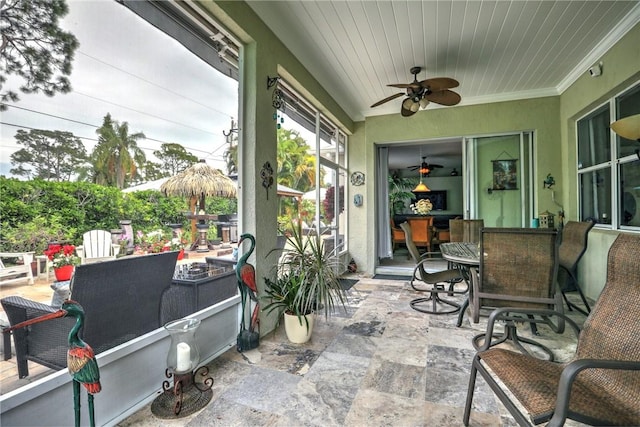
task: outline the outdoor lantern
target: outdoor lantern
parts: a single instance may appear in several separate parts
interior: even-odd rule
[[[542,228],[549,228],[553,229],[555,227],[554,224],[554,214],[549,212],[550,211],[546,211],[544,212],[539,214],[539,227]]]
[[[162,383],[163,393],[158,396],[151,405],[151,410],[154,415],[160,418],[177,418],[187,416],[203,408],[212,398],[212,391],[213,379],[208,376],[209,372],[207,366],[197,367],[200,360],[195,334],[200,324],[200,320],[195,318],[184,318],[167,323],[164,327],[170,335],[171,341],[166,361],[167,366],[165,375],[169,379],[173,378],[173,387],[167,379]]]

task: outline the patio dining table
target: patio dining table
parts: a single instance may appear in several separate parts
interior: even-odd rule
[[[466,242],[451,242],[449,243],[442,243],[440,246],[440,250],[443,258],[448,261],[457,265],[464,279],[471,290],[471,285],[470,276],[472,267],[478,267],[480,262],[480,252],[478,243]],[[460,327],[462,323],[463,316],[469,304],[469,299],[467,298],[462,305],[458,317],[457,326]]]

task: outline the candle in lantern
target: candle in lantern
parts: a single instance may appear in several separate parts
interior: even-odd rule
[[[191,370],[191,362],[190,358],[191,358],[190,354],[191,350],[189,345],[185,342],[181,342],[177,344],[177,355],[176,372],[186,372]]]

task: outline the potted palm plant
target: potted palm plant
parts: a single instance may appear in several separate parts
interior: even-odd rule
[[[314,316],[323,313],[326,319],[339,305],[344,309],[346,297],[338,276],[343,271],[335,251],[325,251],[324,242],[320,235],[303,236],[301,224],[292,224],[291,233],[287,238],[288,243],[283,250],[281,260],[277,266],[275,279],[265,278],[265,298],[268,302],[264,309],[268,313],[275,311],[279,314],[284,313],[285,332],[290,341],[296,343],[306,342],[311,336],[313,328]]]

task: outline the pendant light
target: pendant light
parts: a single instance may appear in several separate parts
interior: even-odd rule
[[[431,191],[422,181],[422,177],[423,175],[421,171],[421,168],[418,168],[418,172],[420,180],[418,185],[411,191],[415,193],[420,192],[427,192]],[[422,153],[420,148],[420,155],[422,158]]]

